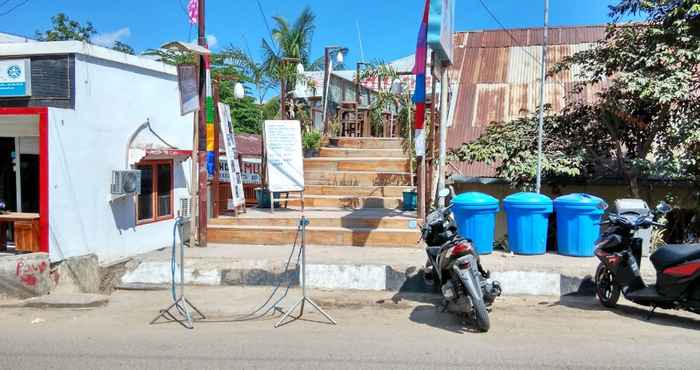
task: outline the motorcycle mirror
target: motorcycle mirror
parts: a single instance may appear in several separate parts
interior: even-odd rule
[[[446,196],[450,195],[450,190],[446,188],[444,188],[437,194],[441,197],[448,197]]]
[[[669,204],[664,201],[662,201],[657,205],[656,210],[659,212],[663,214],[665,214],[669,213],[672,209],[672,208]]]
[[[609,206],[605,201],[601,200],[602,201],[598,204],[598,208],[605,211],[606,210],[610,207]]]

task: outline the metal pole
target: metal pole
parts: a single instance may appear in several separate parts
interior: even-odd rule
[[[443,63],[441,71],[440,114],[439,150],[438,173],[438,192],[445,188],[445,169],[446,151],[447,129],[447,122],[449,110],[448,105],[448,100],[449,84],[448,80],[449,76],[447,63]],[[445,197],[438,197],[439,201],[438,202],[439,207],[445,207]]]
[[[548,40],[548,22],[549,0],[545,0],[544,11],[544,29],[542,49],[541,74],[540,100],[538,132],[538,150],[537,167],[536,192],[541,193],[542,165],[543,155],[542,151],[543,141],[544,107],[545,91],[546,67],[547,48]]]
[[[197,229],[199,246],[207,246],[207,220],[208,216],[207,197],[207,185],[208,177],[206,165],[206,76],[207,63],[204,61],[205,56],[201,56],[200,71],[200,86],[199,90],[200,96],[200,103],[198,127],[198,145],[197,149],[198,159],[198,216]],[[205,0],[199,0],[198,5],[198,45],[206,47],[205,22]]]
[[[327,94],[329,82],[329,49],[327,46],[324,50],[324,73],[323,98],[322,103],[323,107],[322,118],[323,129],[323,133],[327,135],[328,133],[328,126],[326,120],[326,104]]]

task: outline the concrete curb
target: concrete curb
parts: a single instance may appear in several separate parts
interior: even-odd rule
[[[424,284],[421,267],[416,266],[398,269],[388,265],[372,264],[311,264],[307,264],[307,287],[314,289],[417,292],[432,292],[433,288]],[[515,271],[492,272],[492,278],[501,282],[504,295],[560,296],[570,294],[580,294],[591,295],[595,293],[594,286],[591,276],[570,276],[559,273],[538,271]],[[263,266],[243,269],[211,266],[206,267],[186,266],[185,271],[185,283],[192,285],[219,286],[272,286],[292,281],[292,286],[299,286],[300,272],[295,268],[286,272],[279,268]],[[171,273],[170,263],[163,261],[149,261],[142,263],[132,271],[126,273],[121,280],[121,287],[128,289],[135,289],[169,284]]]
[[[52,294],[39,297],[36,297],[20,301],[0,305],[0,307],[7,308],[62,308],[83,309],[100,307],[106,305],[109,301],[109,297],[107,296],[96,294]]]

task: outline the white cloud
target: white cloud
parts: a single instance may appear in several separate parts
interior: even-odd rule
[[[116,41],[120,41],[131,36],[130,28],[125,27],[112,32],[98,34],[92,38],[92,42],[97,45],[107,47],[111,47]]]
[[[206,37],[208,48],[211,49],[215,48],[218,43],[218,39],[215,35],[211,34],[207,34]],[[199,39],[195,38],[191,40],[191,43],[196,44],[198,44],[198,40]]]
[[[212,34],[206,35],[208,47],[210,48],[210,49],[215,47],[218,43],[218,40],[216,36]]]

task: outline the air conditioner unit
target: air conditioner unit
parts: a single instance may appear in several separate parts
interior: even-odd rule
[[[183,218],[188,219],[186,218],[191,218],[192,214],[192,202],[191,198],[180,198],[180,216]]]
[[[141,170],[114,170],[112,173],[111,194],[114,195],[141,194]]]

